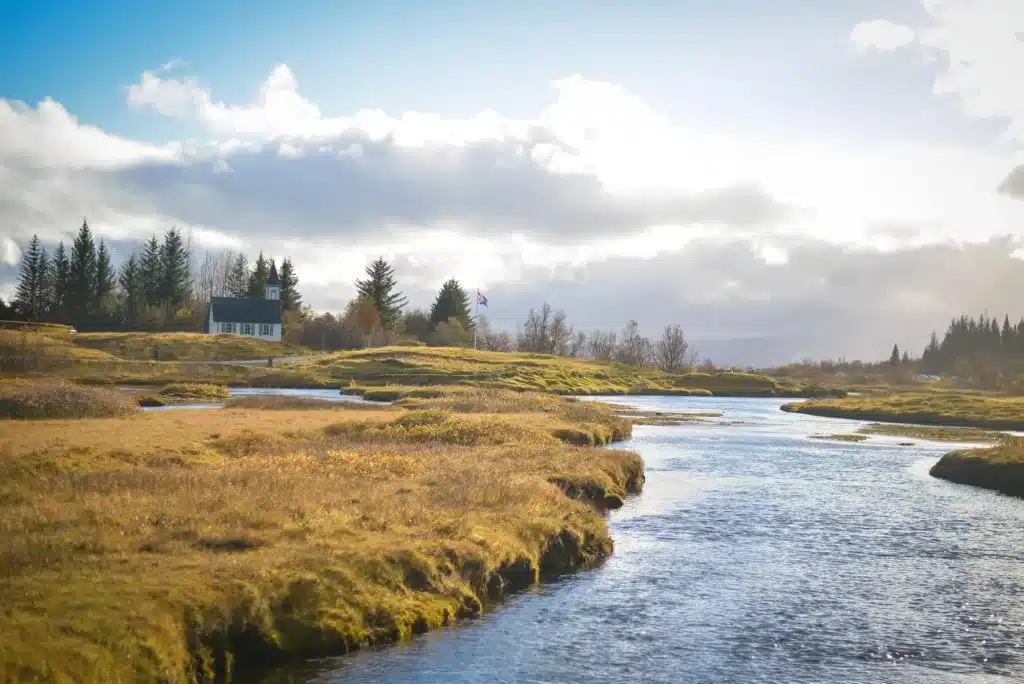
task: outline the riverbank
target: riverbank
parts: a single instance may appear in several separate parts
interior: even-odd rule
[[[780,408],[784,411],[824,417],[853,419],[866,421],[1015,431],[1024,430],[1024,397],[935,393],[917,393],[879,396],[864,396],[830,399],[815,399],[803,402],[785,404]]]
[[[952,482],[980,487],[996,491],[1013,497],[1024,497],[1024,439],[1009,437],[993,447],[955,451],[943,456],[929,471],[932,476]]]
[[[607,408],[546,395],[489,390],[418,400],[414,407],[333,406],[307,410],[287,408],[276,400],[216,411],[140,412],[108,419],[3,421],[0,427],[0,681],[216,681],[241,668],[340,653],[392,641],[475,614],[506,592],[592,564],[614,548],[600,509],[615,507],[644,484],[643,461],[632,452],[588,447],[629,437],[632,425]]]

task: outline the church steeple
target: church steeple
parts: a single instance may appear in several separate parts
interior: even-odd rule
[[[266,286],[266,299],[271,300],[280,300],[280,281],[275,262],[271,259],[271,264]]]

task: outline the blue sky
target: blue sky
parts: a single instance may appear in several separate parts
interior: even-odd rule
[[[577,324],[637,321],[647,331],[678,321],[697,339],[727,339],[741,362],[774,362],[779,354],[822,356],[887,354],[893,342],[914,348],[952,315],[989,309],[1020,318],[1024,213],[1024,3],[1019,0],[764,0],[587,2],[567,0],[513,2],[455,0],[375,2],[165,1],[0,2],[0,296],[10,296],[21,248],[34,233],[52,248],[86,217],[120,259],[173,224],[190,230],[200,251],[239,250],[293,258],[307,302],[320,310],[340,310],[366,262],[382,254],[393,261],[412,303],[425,306],[449,276],[488,292],[492,317],[513,323],[544,301],[563,307]]]
[[[969,137],[980,141],[992,133],[983,125],[958,116],[952,102],[940,107],[930,100],[931,70],[921,63],[855,59],[846,35],[857,21],[883,14],[895,21],[919,21],[923,12],[916,0],[867,0],[821,3],[791,0],[768,3],[759,0],[606,2],[599,5],[578,0],[509,2],[453,0],[364,3],[325,0],[301,2],[184,0],[126,3],[119,0],[0,2],[0,95],[33,103],[50,95],[84,120],[116,133],[154,140],[174,138],[190,129],[125,109],[122,89],[146,69],[154,69],[173,58],[186,60],[182,72],[198,75],[221,98],[234,103],[250,100],[263,76],[278,63],[287,63],[301,80],[304,93],[328,112],[341,113],[374,106],[393,113],[412,109],[465,117],[489,107],[511,116],[526,116],[549,100],[549,80],[573,74],[620,84],[676,119],[727,130],[754,128],[781,137],[812,131],[855,137],[928,138]]]

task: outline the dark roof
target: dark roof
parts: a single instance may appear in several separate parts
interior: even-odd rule
[[[259,323],[278,324],[282,323],[282,310],[280,300],[272,300],[252,298],[213,297],[210,304],[215,321],[229,323]]]
[[[279,286],[280,282],[276,265],[273,261],[270,267],[269,275],[267,281],[267,285],[274,286]]]

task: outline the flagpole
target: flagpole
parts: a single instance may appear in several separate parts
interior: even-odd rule
[[[478,324],[479,314],[480,296],[480,292],[478,288],[477,293],[476,304],[475,308],[474,325],[473,330],[474,334],[473,339],[473,348],[477,350],[477,338]]]

